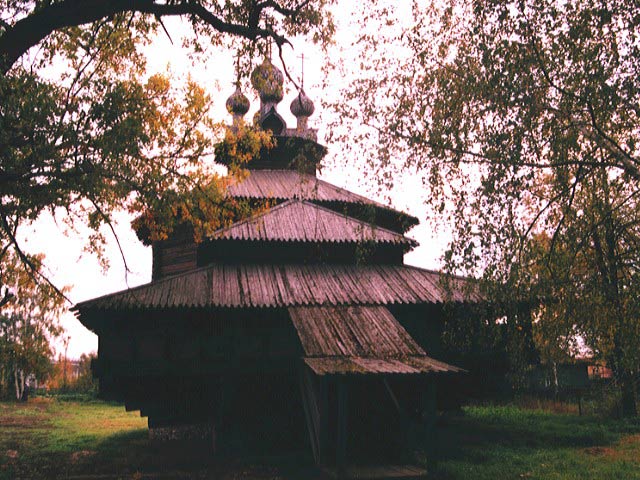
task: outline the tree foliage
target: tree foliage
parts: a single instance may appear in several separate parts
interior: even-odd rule
[[[201,87],[190,81],[178,90],[165,75],[147,76],[142,48],[165,29],[163,18],[181,17],[190,24],[191,32],[184,41],[196,55],[213,45],[253,52],[265,47],[266,40],[275,43],[281,53],[291,35],[309,35],[314,41],[327,43],[333,29],[332,18],[325,9],[330,0],[238,0],[223,2],[203,0],[174,0],[166,2],[150,0],[76,0],[36,1],[4,0],[0,12],[0,236],[1,251],[13,249],[37,277],[38,271],[17,242],[19,227],[47,211],[72,224],[81,221],[95,231],[90,245],[100,253],[103,227],[110,227],[113,209],[125,208],[137,213],[156,208],[162,210],[169,199],[186,197],[186,206],[219,199],[216,178],[204,166],[203,158],[212,153],[212,143],[222,138],[223,132],[208,116],[212,100]],[[252,61],[247,55],[243,63],[245,70]]]
[[[226,195],[226,189],[231,182],[238,181],[247,176],[247,172],[243,167],[263,149],[273,148],[273,140],[269,132],[245,124],[241,122],[233,129],[225,128],[225,137],[215,146],[216,158],[223,156],[230,162],[227,175],[221,176],[215,173],[205,174],[187,191],[179,191],[167,189],[156,192],[153,201],[139,206],[142,212],[131,224],[141,241],[147,245],[167,239],[174,231],[186,228],[196,242],[200,242],[207,235],[219,228],[256,213],[261,207],[250,201],[234,198]]]
[[[66,357],[60,353],[53,365],[51,375],[47,380],[46,385],[48,392],[93,395],[98,394],[98,380],[93,377],[91,366],[92,361],[95,357],[95,354],[82,354],[78,359],[74,360]]]
[[[393,182],[392,167],[421,171],[434,218],[452,230],[452,241],[445,258],[448,269],[484,276],[495,300],[541,301],[542,306],[533,317],[536,337],[563,349],[565,354],[575,354],[576,340],[581,338],[595,354],[610,361],[625,392],[627,413],[633,413],[634,375],[638,374],[640,363],[639,254],[640,106],[640,8],[636,2],[583,0],[567,1],[486,1],[435,2],[429,6],[414,1],[412,22],[404,28],[388,29],[387,38],[366,33],[356,42],[364,51],[358,80],[344,92],[344,100],[336,106],[344,121],[369,126],[360,136],[349,129],[347,148],[372,147],[368,159],[382,181]],[[391,25],[389,14],[383,20]]]
[[[39,285],[25,265],[13,252],[5,253],[0,271],[0,281],[15,293],[14,299],[0,309],[0,396],[7,396],[11,390],[18,400],[22,398],[28,377],[32,375],[43,381],[50,372],[53,354],[50,341],[62,333],[58,318],[63,309],[63,298],[49,285]],[[30,257],[30,263],[37,268],[41,267],[43,256]]]

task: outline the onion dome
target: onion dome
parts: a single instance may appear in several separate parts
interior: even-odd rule
[[[249,99],[243,94],[241,90],[239,85],[237,85],[235,92],[227,99],[226,104],[227,109],[231,114],[243,116],[249,111],[250,105]]]
[[[290,110],[292,114],[296,117],[309,117],[314,113],[315,109],[314,105],[312,101],[304,92],[304,90],[300,90],[298,96],[294,98],[290,105]]]
[[[251,83],[258,93],[262,102],[266,103],[270,102],[277,103],[281,101],[283,97],[283,91],[284,75],[279,69],[272,64],[269,58],[265,58],[262,64],[258,65],[253,71],[251,75]]]

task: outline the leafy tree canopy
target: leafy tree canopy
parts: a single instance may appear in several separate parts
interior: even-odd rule
[[[0,308],[0,396],[5,396],[12,390],[18,400],[22,398],[28,376],[33,375],[39,380],[43,381],[50,372],[53,353],[50,341],[61,334],[61,328],[58,322],[58,318],[64,307],[64,300],[51,285],[39,285],[24,263],[15,253],[9,251],[4,255],[0,271],[0,281],[14,292],[14,300]],[[39,269],[43,260],[43,255],[29,257],[29,263]]]
[[[640,7],[637,2],[588,0],[484,1],[414,2],[412,21],[404,28],[387,29],[387,36],[366,33],[356,42],[363,51],[358,80],[344,92],[344,99],[336,106],[344,122],[369,126],[360,135],[351,127],[343,138],[346,148],[370,147],[368,160],[382,182],[393,183],[392,167],[421,171],[433,215],[454,232],[445,260],[449,270],[484,276],[496,301],[519,299],[543,305],[534,316],[534,327],[545,334],[541,337],[571,353],[576,338],[582,338],[594,352],[610,361],[624,390],[626,413],[633,413],[634,376],[639,371],[640,287],[640,207],[638,200],[640,181]],[[394,24],[388,14],[381,21]]]
[[[191,195],[182,206],[194,210],[208,201],[220,199],[220,184],[200,160],[212,151],[212,144],[223,132],[207,115],[213,99],[192,81],[177,90],[165,75],[146,76],[142,50],[164,26],[163,18],[180,16],[190,23],[192,33],[184,41],[196,55],[211,46],[233,47],[250,54],[262,49],[268,39],[281,51],[292,35],[309,35],[314,42],[328,43],[334,27],[326,7],[332,0],[235,0],[223,2],[203,0],[57,0],[35,1],[5,0],[0,3],[0,237],[0,249],[5,256],[12,249],[37,277],[41,273],[17,242],[18,228],[46,211],[63,216],[65,221],[87,223],[95,232],[91,245],[100,252],[101,226],[111,226],[111,212],[120,207],[139,213],[148,209],[166,211],[169,200]],[[246,55],[240,71],[248,71],[252,55]],[[206,207],[202,217],[212,221],[212,207]]]

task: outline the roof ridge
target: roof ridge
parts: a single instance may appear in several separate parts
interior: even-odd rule
[[[277,210],[281,209],[293,203],[301,201],[301,200],[296,198],[292,198],[274,206],[269,208],[266,210],[255,214],[237,222],[231,224],[225,227],[216,230],[207,236],[208,239],[217,234],[221,233],[250,222],[267,215],[272,213]]]
[[[385,233],[393,237],[398,239],[398,242],[403,242],[416,247],[419,243],[415,239],[373,223],[368,222],[351,216],[344,213],[340,213],[306,199],[298,198],[293,198],[286,201],[257,214],[249,217],[217,230],[206,236],[208,239],[212,239],[241,226],[246,225],[259,219],[274,214],[274,212],[285,209],[293,205],[298,204],[326,213],[326,214],[353,222],[364,227],[369,227],[373,230],[377,230],[381,233]]]
[[[314,208],[322,210],[333,215],[344,217],[355,222],[363,225],[370,226],[383,232],[385,232],[401,238],[409,240],[409,243],[413,243],[417,245],[419,244],[415,239],[381,226],[377,224],[371,223],[346,214],[342,214],[326,207],[317,204],[305,199],[299,199],[300,202],[310,205]]]

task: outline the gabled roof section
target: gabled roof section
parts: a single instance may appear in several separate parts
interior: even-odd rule
[[[142,286],[79,303],[74,309],[81,312],[86,309],[123,310],[184,308],[205,308],[218,307],[237,308],[260,307],[283,307],[313,305],[376,305],[463,302],[480,302],[481,298],[470,281],[460,278],[451,278],[450,289],[442,284],[443,275],[437,272],[403,265],[358,265],[314,264],[305,265],[293,264],[278,265],[268,264],[250,264],[224,265],[216,264],[158,280]]]
[[[265,212],[217,231],[210,235],[212,239],[294,242],[330,242],[334,243],[343,242],[353,243],[366,242],[401,244],[412,248],[417,246],[417,242],[400,234],[336,212],[304,200],[293,199],[285,202],[270,209]]]
[[[417,218],[342,188],[317,178],[313,175],[290,170],[251,170],[247,177],[240,180],[228,187],[228,193],[233,197],[253,199],[269,199],[286,200],[295,198],[317,202],[334,202],[351,203],[363,205],[370,205],[380,209],[392,211],[407,218],[412,225],[419,224]]]
[[[424,351],[400,324],[385,306],[305,306],[303,307],[290,307],[288,311],[300,339],[306,357],[329,357],[338,356],[392,359],[418,355],[426,355]]]
[[[460,372],[461,369],[430,358],[395,318],[388,309],[382,306],[306,306],[304,307],[290,307],[288,311],[300,339],[305,355],[304,361],[317,375],[332,374],[411,374]]]

